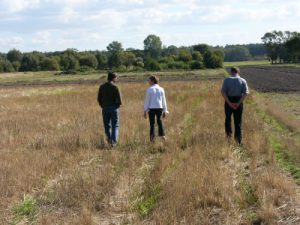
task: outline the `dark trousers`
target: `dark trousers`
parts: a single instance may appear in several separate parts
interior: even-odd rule
[[[109,107],[104,107],[102,110],[103,122],[105,130],[105,133],[109,142],[112,144],[116,144],[118,142],[119,126],[119,111],[117,107],[113,106]]]
[[[156,119],[158,126],[158,132],[159,136],[165,136],[163,124],[162,120],[162,116],[163,110],[161,109],[150,109],[148,113],[149,117],[150,127],[150,140],[153,141],[155,136],[155,119]]]
[[[225,105],[225,117],[226,115],[225,122],[225,129],[227,137],[231,137],[232,133],[231,122],[232,113],[233,114],[235,131],[234,136],[236,141],[240,144],[241,144],[242,138],[242,118],[243,108],[243,104],[239,104],[241,105],[236,109],[232,109],[226,102]],[[228,97],[230,102],[235,103],[237,103],[240,99],[242,97]]]

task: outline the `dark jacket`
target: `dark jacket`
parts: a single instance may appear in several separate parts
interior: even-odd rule
[[[122,103],[121,93],[120,93],[119,89],[116,85],[111,82],[106,82],[99,87],[98,96],[98,101],[99,105],[103,108],[103,107],[116,106],[118,109]]]

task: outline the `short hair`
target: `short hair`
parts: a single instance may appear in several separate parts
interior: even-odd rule
[[[117,74],[114,72],[108,72],[107,80],[110,81],[111,81],[117,77]]]
[[[149,79],[151,81],[155,84],[158,84],[159,82],[159,78],[156,76],[150,76]]]
[[[240,73],[240,69],[237,67],[232,67],[231,69],[231,73],[238,73],[239,74]]]

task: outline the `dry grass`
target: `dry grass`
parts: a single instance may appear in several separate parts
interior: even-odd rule
[[[223,124],[223,102],[220,96],[218,82],[175,82],[162,85],[166,88],[170,114],[165,121],[168,138],[165,144],[158,142],[153,145],[148,142],[148,121],[142,120],[142,106],[146,84],[120,84],[125,102],[121,110],[120,145],[114,150],[109,150],[105,145],[100,113],[96,103],[97,86],[81,86],[67,87],[67,92],[51,90],[32,96],[11,94],[13,89],[0,92],[7,97],[1,99],[0,124],[0,161],[0,224],[16,223],[21,222],[47,225],[54,224],[164,224],[249,224],[262,221],[266,224],[275,224],[281,220],[283,224],[292,224],[290,220],[297,217],[296,212],[292,210],[295,205],[295,184],[291,181],[278,169],[263,129],[264,125],[255,114],[254,110],[247,105],[244,124],[245,136],[245,144],[243,148],[227,144],[224,137]],[[22,199],[24,194],[34,197],[39,211],[34,215],[17,218],[13,209]],[[23,88],[20,93],[26,93],[27,88]]]

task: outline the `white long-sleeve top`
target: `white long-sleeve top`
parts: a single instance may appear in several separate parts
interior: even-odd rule
[[[144,111],[148,113],[149,109],[163,109],[163,112],[168,112],[167,109],[167,104],[166,100],[165,93],[164,89],[157,84],[155,84],[153,85],[147,89],[146,96],[144,104]]]

